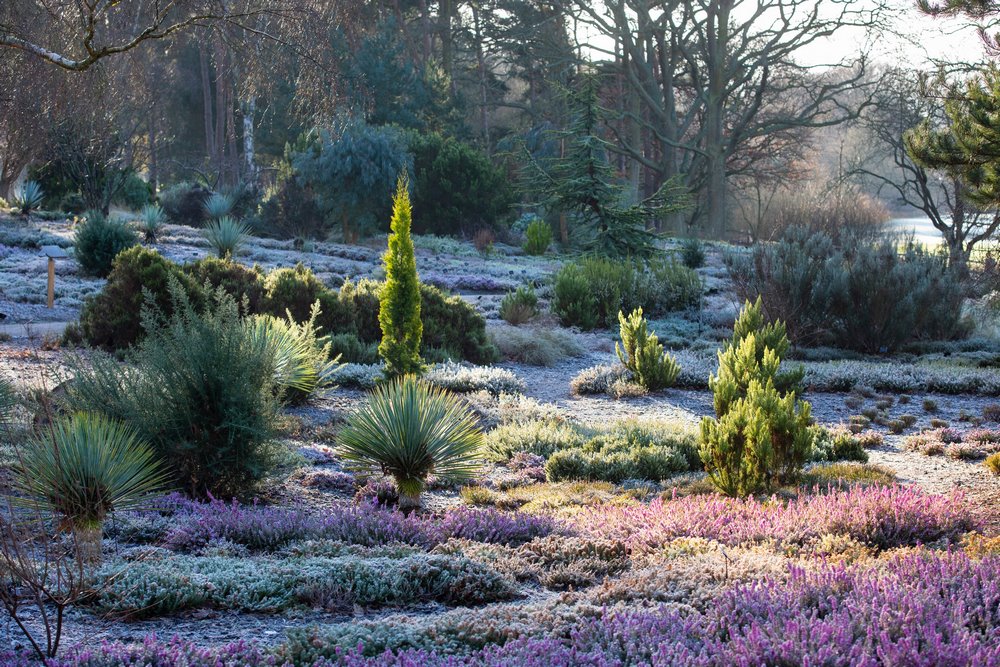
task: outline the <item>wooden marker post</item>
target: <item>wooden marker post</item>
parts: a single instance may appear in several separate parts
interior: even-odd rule
[[[47,296],[47,308],[54,308],[55,269],[55,259],[68,257],[68,254],[60,246],[49,245],[42,246],[40,254],[48,258],[48,273]]]

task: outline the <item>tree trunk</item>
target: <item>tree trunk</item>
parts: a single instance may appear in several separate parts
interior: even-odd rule
[[[205,138],[205,150],[210,163],[216,163],[216,146],[214,140],[215,136],[213,130],[213,100],[208,57],[204,43],[199,47],[200,68],[203,102],[203,118]]]
[[[422,506],[421,497],[424,484],[421,480],[411,479],[402,479],[396,478],[396,484],[399,496],[398,506],[399,510],[407,514],[415,510],[419,510]]]
[[[248,181],[252,182],[256,182],[257,176],[257,168],[255,162],[255,140],[254,125],[256,106],[256,100],[252,98],[245,103],[243,111],[243,133],[244,155],[245,165]]]
[[[94,526],[73,526],[73,533],[77,557],[80,563],[92,569],[98,567],[102,561],[102,544],[103,532],[101,524]]]

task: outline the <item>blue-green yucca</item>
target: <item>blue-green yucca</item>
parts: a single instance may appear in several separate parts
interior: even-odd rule
[[[432,473],[441,478],[456,481],[464,481],[474,476],[478,469],[483,437],[474,417],[458,398],[446,391],[432,386],[410,374],[378,386],[372,393],[368,404],[349,418],[346,426],[339,435],[339,452],[354,468],[367,471],[378,470],[395,478],[399,493],[401,510],[420,508],[420,499],[427,477]]]
[[[22,494],[19,503],[53,515],[74,534],[80,559],[86,562],[100,561],[103,523],[112,512],[137,508],[163,492],[167,475],[151,448],[140,440],[132,429],[120,422],[93,413],[78,413],[55,420],[49,431],[26,447],[14,469],[14,488]]]
[[[239,251],[250,234],[250,229],[246,224],[230,217],[227,216],[210,221],[203,230],[203,236],[216,252],[219,258],[234,257]]]

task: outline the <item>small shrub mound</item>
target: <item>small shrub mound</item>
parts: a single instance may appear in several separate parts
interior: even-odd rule
[[[912,341],[953,339],[967,333],[962,317],[963,290],[960,280],[947,267],[945,260],[909,242],[901,254],[894,239],[868,240],[850,237],[837,246],[828,234],[792,229],[777,243],[757,245],[749,254],[730,256],[730,270],[741,298],[750,300],[761,296],[767,316],[788,322],[790,336],[799,344],[832,344],[869,353],[891,352]]]
[[[646,321],[643,316],[643,310],[639,308],[627,317],[620,311],[619,316],[621,342],[616,344],[616,352],[623,365],[630,371],[636,382],[649,391],[655,391],[672,386],[681,370],[675,358],[665,352],[656,335],[648,333]]]
[[[116,257],[104,288],[85,302],[79,320],[82,336],[89,345],[109,350],[122,350],[136,343],[142,334],[141,312],[145,301],[165,315],[173,313],[173,304],[169,290],[170,281],[176,281],[187,295],[193,306],[203,301],[199,284],[184,273],[180,267],[166,259],[153,250],[137,246],[124,251]]]
[[[83,222],[79,225],[75,233],[74,256],[87,273],[100,277],[107,277],[113,268],[114,259],[123,251],[138,244],[138,236],[122,221],[109,219],[98,211],[88,211]]]
[[[586,354],[586,350],[573,333],[562,329],[517,327],[492,327],[489,332],[491,339],[505,359],[534,366],[552,366],[569,357],[578,357]]]
[[[984,464],[992,473],[996,475],[1000,475],[1000,452],[989,455],[985,460]]]
[[[539,256],[544,254],[548,249],[551,243],[553,235],[551,226],[543,220],[536,218],[525,228],[525,240],[523,248],[526,254],[534,256]]]
[[[345,557],[335,558],[294,558],[286,560],[178,556],[132,564],[123,574],[118,566],[97,574],[99,593],[96,603],[103,612],[134,619],[160,616],[197,608],[228,609],[249,612],[274,612],[296,606],[316,607],[332,611],[351,609],[356,605],[371,606],[402,605],[430,601],[452,604],[479,604],[512,598],[514,590],[508,579],[488,566],[452,556],[418,554],[397,559]]]
[[[89,364],[79,358],[71,360],[74,381],[70,384],[68,399],[74,409],[103,413],[131,426],[143,440],[151,444],[170,469],[177,484],[192,496],[214,495],[228,497],[249,493],[274,465],[277,452],[271,440],[277,426],[280,393],[278,368],[273,343],[245,323],[234,300],[221,292],[214,295],[212,306],[199,313],[192,305],[178,280],[169,280],[173,312],[170,317],[149,315],[145,323],[145,335],[128,356],[128,367],[105,355],[95,355]]]
[[[779,322],[765,325],[761,313],[761,301],[755,304],[747,303],[735,325],[733,338],[720,353],[718,372],[708,380],[713,393],[716,418],[706,417],[701,423],[700,453],[710,479],[721,492],[731,496],[743,496],[767,491],[795,476],[813,451],[810,404],[797,400],[797,387],[803,371],[780,373],[780,364],[789,347],[784,325]]]
[[[700,279],[694,271],[674,261],[653,260],[646,262],[597,258],[588,258],[576,263],[566,263],[555,276],[552,311],[564,326],[574,326],[586,330],[602,327],[610,328],[616,325],[618,312],[630,312],[641,307],[649,315],[656,316],[696,305],[701,297],[702,288]]]
[[[159,202],[168,219],[175,224],[197,227],[201,226],[207,219],[206,204],[212,195],[211,191],[203,186],[186,182],[181,182],[164,190],[159,196]]]
[[[545,473],[548,481],[579,480],[619,482],[631,479],[659,481],[683,472],[699,469],[695,435],[689,428],[673,422],[625,421],[606,427],[591,427],[551,420],[504,423],[486,435],[485,453],[491,460],[503,462],[525,453],[546,458]]]
[[[502,319],[515,326],[526,323],[538,315],[538,299],[533,287],[529,285],[520,287],[514,292],[508,292],[502,299],[499,312]]]

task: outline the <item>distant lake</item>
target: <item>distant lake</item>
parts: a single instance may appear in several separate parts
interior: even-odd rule
[[[916,241],[927,246],[932,247],[942,244],[942,235],[933,225],[929,219],[925,217],[903,217],[901,218],[894,218],[889,221],[888,226],[890,230],[902,233],[913,233]]]

